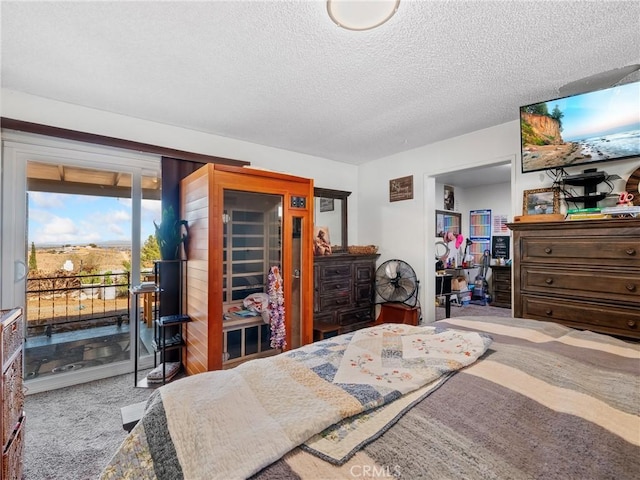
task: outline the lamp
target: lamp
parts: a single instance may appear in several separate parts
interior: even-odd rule
[[[360,31],[372,29],[381,25],[387,21],[394,15],[398,8],[400,0],[327,0],[327,10],[330,17],[334,23],[343,28],[351,30]]]

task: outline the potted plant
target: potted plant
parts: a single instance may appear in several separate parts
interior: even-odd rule
[[[177,260],[179,257],[179,249],[181,244],[186,242],[188,238],[188,224],[186,220],[179,220],[176,215],[172,206],[163,210],[162,220],[159,226],[154,220],[155,234],[162,260]],[[183,232],[183,225],[185,231]]]

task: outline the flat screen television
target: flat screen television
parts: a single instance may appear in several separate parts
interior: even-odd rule
[[[587,165],[594,163],[640,157],[640,82],[633,82],[605,89],[589,92],[520,107],[520,127],[522,151],[522,173],[545,170]]]

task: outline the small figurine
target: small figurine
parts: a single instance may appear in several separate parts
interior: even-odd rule
[[[625,191],[619,194],[619,198],[617,204],[619,206],[633,206],[633,202],[634,195]]]

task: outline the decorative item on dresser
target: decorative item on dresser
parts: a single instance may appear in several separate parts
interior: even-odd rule
[[[511,266],[500,266],[496,265],[491,267],[492,272],[493,294],[493,299],[492,306],[507,308],[511,308]]]
[[[314,278],[315,282],[314,299],[314,340],[318,340],[335,334],[348,332],[371,325],[375,319],[373,297],[375,264],[378,254],[340,254],[329,256],[314,256]]]
[[[554,321],[571,327],[622,336],[640,338],[640,219],[607,219],[567,222],[513,223],[507,226],[514,232],[514,317]]]
[[[0,429],[2,436],[1,479],[6,480],[22,480],[23,468],[23,454],[25,421],[22,359],[24,322],[21,308],[15,309],[1,311],[0,334],[1,339],[0,356],[2,375],[0,386],[0,394],[2,401],[0,423]]]

